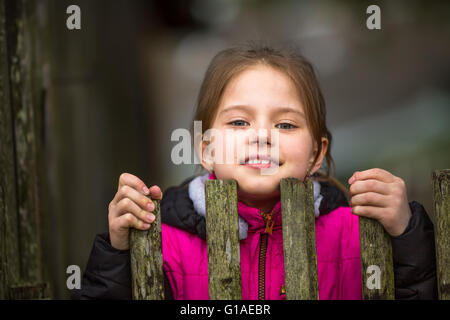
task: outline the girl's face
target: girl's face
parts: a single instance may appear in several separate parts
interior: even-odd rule
[[[303,181],[314,159],[314,143],[306,122],[304,110],[301,100],[293,83],[287,75],[282,72],[270,67],[262,65],[258,65],[246,69],[228,83],[220,101],[217,113],[212,126],[223,139],[218,139],[214,136],[211,141],[216,149],[213,153],[217,156],[217,150],[222,150],[223,163],[219,163],[204,155],[211,151],[205,152],[208,142],[203,142],[203,153],[202,164],[209,171],[212,166],[218,179],[233,179],[237,181],[240,200],[252,203],[256,201],[273,199],[279,196],[279,185],[282,178],[293,177]],[[278,152],[279,167],[272,170],[270,174],[263,174],[261,168],[268,165],[261,164],[257,165],[248,163],[251,158],[256,157],[271,156],[274,161]],[[322,152],[310,174],[319,169],[328,145],[327,138],[322,138]],[[230,145],[233,153],[230,159]],[[273,137],[278,133],[278,140]],[[248,134],[253,131],[255,135]]]

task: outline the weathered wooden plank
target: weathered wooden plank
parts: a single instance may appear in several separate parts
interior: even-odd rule
[[[240,254],[239,231],[237,200],[237,185],[235,180],[208,180],[205,185],[206,205],[206,219],[207,241],[209,291],[209,296],[211,300],[238,300],[242,298],[241,283]]]
[[[10,94],[9,75],[9,67],[7,46],[6,19],[6,15],[5,0],[0,0],[0,146],[0,249],[0,299],[9,299],[9,286],[15,283],[19,280],[20,274],[19,245],[17,225],[16,180],[15,182],[14,148]]]
[[[394,276],[391,240],[389,235],[384,229],[382,225],[376,220],[363,217],[359,217],[360,250],[361,256],[362,295],[364,300],[395,300]]]
[[[16,172],[19,237],[21,272],[22,281],[33,282],[42,282],[41,247],[39,228],[39,197],[42,193],[37,188],[38,167],[36,143],[37,139],[35,127],[36,123],[35,112],[39,99],[34,95],[33,84],[35,74],[33,66],[34,60],[33,54],[34,52],[32,34],[33,25],[30,16],[31,2],[21,0],[19,1],[6,1],[6,9],[8,13],[6,23],[8,35],[7,40],[9,65],[11,101],[13,125],[13,134],[15,150],[15,168]]]
[[[142,230],[132,229],[130,233],[130,248],[131,262],[133,299],[138,300],[164,300],[164,281],[163,266],[162,249],[161,224],[160,201],[152,199],[155,205],[155,209],[153,213],[155,216],[155,220],[148,230]]]
[[[318,295],[317,261],[315,227],[315,217],[313,191],[313,187],[311,179],[304,183],[294,178],[285,178],[280,181],[282,217],[283,243],[286,295],[286,299],[291,300],[318,300]]]
[[[450,300],[450,200],[449,191],[450,169],[434,170],[432,176],[435,223],[434,229],[435,233],[435,238],[437,265],[438,293],[440,300]]]

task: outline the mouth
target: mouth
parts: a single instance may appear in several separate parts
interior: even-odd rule
[[[240,165],[243,165],[250,168],[258,169],[265,168],[269,168],[275,166],[279,166],[282,164],[281,161],[277,161],[273,158],[269,156],[263,155],[255,155],[253,156],[249,156],[245,158],[246,159],[240,161]]]

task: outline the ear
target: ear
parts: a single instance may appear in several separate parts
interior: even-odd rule
[[[199,160],[201,161],[201,165],[202,165],[204,169],[210,172],[213,165],[213,160],[209,157],[209,153],[205,151],[209,143],[208,141],[204,141],[201,139],[198,144],[198,145],[195,146],[195,151]]]
[[[328,148],[329,143],[327,138],[323,137],[321,138],[322,148],[322,149],[313,168],[311,169],[310,174],[312,174],[319,170],[326,155]],[[313,163],[315,157],[318,150],[318,148],[314,142],[315,145],[313,154],[309,162],[309,167],[311,167]]]

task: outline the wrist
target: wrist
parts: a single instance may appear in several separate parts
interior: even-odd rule
[[[122,241],[110,233],[109,236],[109,242],[112,248],[113,248],[119,251],[124,251],[129,250],[129,242],[127,241]]]
[[[391,237],[397,237],[403,234],[407,228],[409,224],[410,220],[412,216],[412,213],[409,207],[408,205],[408,207],[404,214],[400,215],[399,219],[391,229],[392,230],[387,230]]]

